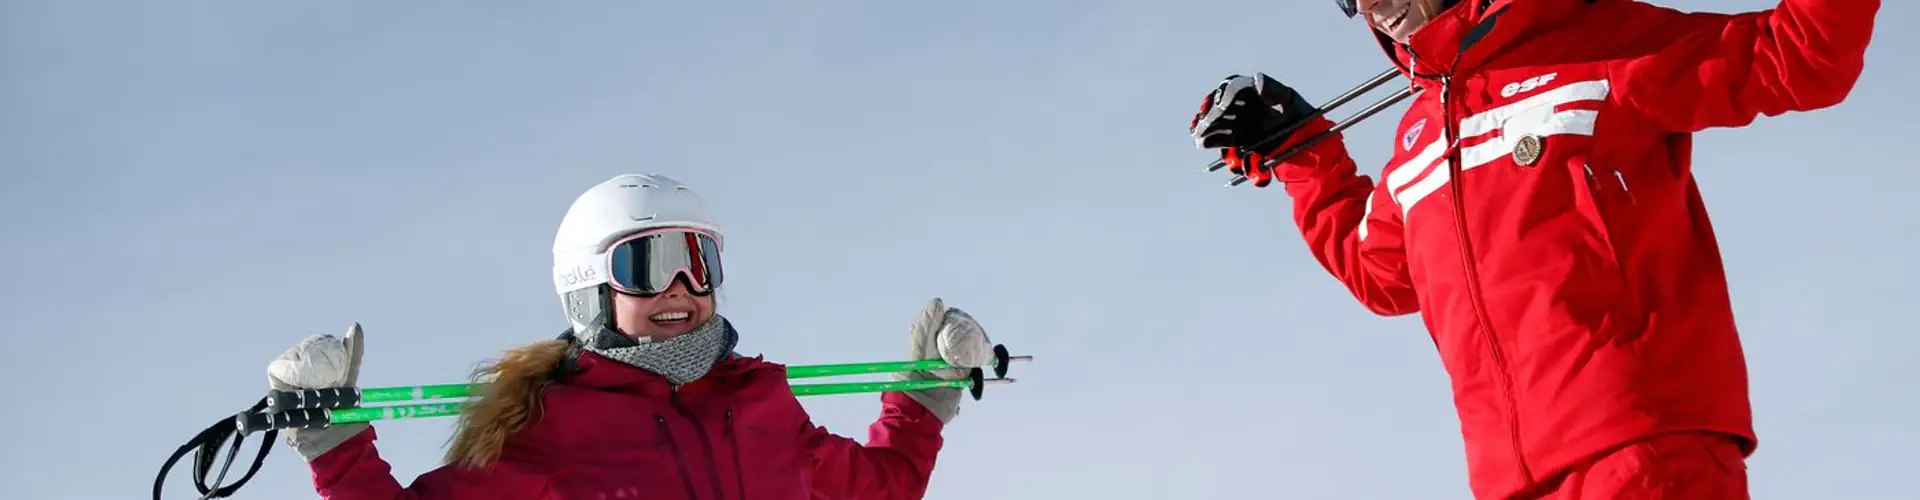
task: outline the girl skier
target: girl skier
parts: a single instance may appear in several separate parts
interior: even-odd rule
[[[402,488],[374,447],[376,432],[366,423],[287,431],[288,441],[309,463],[317,491],[326,499],[786,499],[831,498],[885,500],[919,499],[926,489],[946,424],[957,414],[962,390],[947,388],[883,394],[881,415],[864,445],[813,424],[789,387],[783,365],[731,353],[738,334],[717,310],[713,294],[722,284],[722,233],[695,192],[665,175],[620,175],[581,194],[563,218],[553,247],[555,287],[572,327],[559,338],[517,348],[476,372],[488,387],[461,415],[445,463]],[[991,343],[978,322],[935,298],[909,332],[913,359],[943,359],[959,368],[895,375],[897,379],[957,378],[991,361]],[[356,385],[364,338],[357,324],[343,336],[311,335],[269,363],[269,377],[274,390],[331,388]]]

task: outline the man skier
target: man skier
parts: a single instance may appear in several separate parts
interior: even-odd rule
[[[1878,0],[1784,0],[1773,10],[1736,14],[1688,13],[1628,0],[1340,0],[1347,17],[1362,16],[1391,60],[1419,91],[1397,129],[1380,184],[1362,175],[1336,135],[1266,170],[1259,167],[1268,158],[1332,128],[1296,91],[1265,75],[1229,77],[1208,95],[1189,127],[1197,147],[1220,150],[1226,164],[1261,188],[1278,179],[1293,201],[1294,219],[1315,258],[1373,313],[1391,316],[1420,312],[1451,378],[1474,496],[1480,499],[1748,498],[1744,459],[1756,449],[1745,369],[1718,249],[1690,165],[1692,133],[1712,127],[1742,127],[1758,117],[1825,108],[1843,100],[1861,74]],[[1303,126],[1274,140],[1266,139],[1304,120]]]

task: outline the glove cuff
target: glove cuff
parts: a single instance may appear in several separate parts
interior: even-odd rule
[[[965,394],[962,389],[954,388],[935,388],[913,391],[903,391],[905,395],[917,402],[929,412],[939,418],[943,424],[952,421],[960,412],[960,403]],[[898,373],[893,375],[893,379],[902,381],[913,380],[945,380],[919,371],[902,374]]]
[[[311,462],[356,435],[371,428],[368,422],[355,422],[314,429],[288,429],[284,431],[286,441],[306,460]]]

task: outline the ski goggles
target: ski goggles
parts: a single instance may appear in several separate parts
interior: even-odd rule
[[[1335,0],[1335,2],[1343,14],[1349,19],[1353,18],[1358,14],[1357,5],[1357,0]]]
[[[676,228],[641,232],[615,241],[603,252],[586,256],[573,264],[555,270],[556,288],[562,293],[604,284],[619,292],[642,297],[653,297],[665,291],[677,279],[684,276],[690,292],[702,296],[712,293],[723,281],[719,244],[710,234],[692,230]]]

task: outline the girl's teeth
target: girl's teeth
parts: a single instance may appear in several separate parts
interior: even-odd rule
[[[691,314],[684,312],[667,312],[653,315],[651,319],[658,321],[667,321],[687,319]]]

